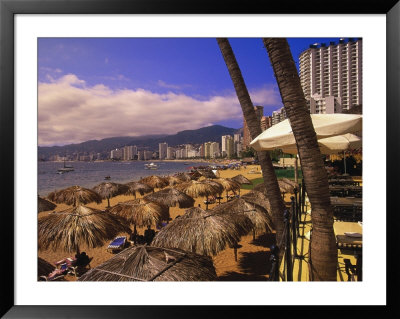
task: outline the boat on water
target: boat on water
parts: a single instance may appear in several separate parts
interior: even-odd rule
[[[66,165],[65,160],[64,161],[64,165],[63,167],[58,169],[58,174],[62,174],[67,172],[74,171],[74,170],[73,166],[69,165]]]
[[[152,163],[148,164],[145,164],[145,169],[158,169],[158,166],[156,164]]]
[[[107,177],[106,175],[104,179],[106,180],[110,180],[111,178],[109,175]]]

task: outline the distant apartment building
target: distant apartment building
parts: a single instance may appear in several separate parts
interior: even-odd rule
[[[192,150],[187,151],[187,158],[194,158],[199,156],[198,150],[197,152],[195,149],[190,149]]]
[[[175,156],[175,152],[174,148],[170,147],[168,147],[167,150],[167,154],[166,159],[169,159],[170,160],[174,158]]]
[[[261,130],[264,131],[272,126],[272,116],[263,116],[261,120]]]
[[[118,160],[122,159],[123,155],[123,149],[113,149],[115,150],[111,150],[110,154],[110,158],[114,160]]]
[[[222,136],[221,141],[221,155],[224,156],[231,157],[233,156],[235,152],[234,145],[234,137],[233,137],[229,135],[224,135],[226,136]]]
[[[149,160],[153,159],[153,152],[151,151],[145,150],[144,153],[144,160]]]
[[[144,154],[145,151],[143,150],[141,150],[137,152],[138,158],[138,160],[144,160],[145,159]]]
[[[205,149],[204,144],[201,144],[199,148],[199,156],[203,158],[205,157]]]
[[[349,40],[340,39],[338,43],[332,42],[327,45],[324,43],[310,45],[308,49],[302,52],[299,57],[300,80],[309,109],[311,114],[323,114],[340,113],[344,110],[349,110],[353,105],[362,105],[362,39],[347,39]]]
[[[138,154],[138,150],[136,145],[135,145],[133,146],[132,147],[132,154],[133,158]]]
[[[168,144],[166,143],[159,143],[159,159],[165,159],[167,158],[167,154]]]
[[[184,148],[180,148],[181,149],[177,149],[175,152],[175,155],[176,159],[182,159],[186,158],[186,149]]]
[[[215,142],[211,142],[210,147],[210,158],[215,158],[220,156],[220,152],[219,143]]]
[[[205,143],[204,144],[204,157],[206,158],[210,158],[211,156],[211,142],[207,142]]]
[[[251,138],[250,132],[246,122],[244,118],[243,121],[243,139],[242,146],[244,151],[249,145],[252,139]],[[260,122],[263,115],[263,106],[255,106],[254,108],[256,112],[257,117]]]
[[[133,146],[124,146],[123,151],[123,160],[128,161],[128,160],[132,160],[133,158]]]
[[[287,118],[285,108],[283,107],[278,110],[272,112],[271,121],[271,125],[274,125],[286,119]]]

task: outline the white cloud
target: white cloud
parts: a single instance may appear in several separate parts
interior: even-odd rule
[[[189,129],[196,129],[222,120],[237,119],[242,119],[242,112],[236,96],[233,91],[230,95],[216,96],[200,100],[187,95],[174,93],[159,94],[144,89],[128,90],[114,90],[102,84],[89,86],[75,75],[69,74],[49,83],[39,83],[39,112],[38,116],[39,136],[39,146],[70,143],[77,143],[91,139],[100,139],[115,136],[132,136],[152,134],[173,134],[179,131]],[[250,93],[255,97],[254,103],[264,105],[277,105],[279,95],[272,89],[263,88]]]

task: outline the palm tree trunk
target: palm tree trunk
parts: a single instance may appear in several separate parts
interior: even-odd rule
[[[292,129],[296,142],[308,195],[312,208],[312,227],[311,250],[310,254],[311,264],[310,270],[311,280],[320,281],[336,281],[337,251],[333,227],[333,212],[330,203],[330,199],[327,175],[317,141],[316,134],[311,119],[295,64],[288,44],[286,38],[269,38],[267,39],[262,39],[267,50],[275,74],[286,113],[290,121]]]
[[[226,38],[218,38],[217,41],[226,64],[242,109],[245,120],[250,132],[251,138],[253,139],[262,133],[261,126],[256,114],[246,86],[239,67],[229,42]],[[263,177],[266,190],[266,194],[270,201],[271,207],[271,215],[276,233],[276,241],[278,245],[281,245],[281,239],[284,227],[283,220],[283,214],[285,207],[284,203],[281,197],[278,183],[269,153],[265,151],[262,151],[257,153],[262,172]]]

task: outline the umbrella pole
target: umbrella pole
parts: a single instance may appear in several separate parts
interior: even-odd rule
[[[343,151],[344,159],[344,174],[348,173],[347,172],[346,163],[346,156],[345,151]]]

